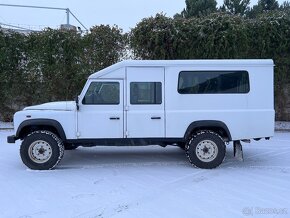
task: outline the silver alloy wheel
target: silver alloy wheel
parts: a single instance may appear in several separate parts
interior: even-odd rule
[[[197,146],[196,147],[196,155],[198,158],[200,160],[204,162],[210,162],[214,160],[217,156],[218,152],[218,148],[216,144],[211,140],[204,140],[200,142],[199,142]]]
[[[52,154],[52,149],[50,145],[50,144],[45,141],[41,140],[38,140],[34,142],[29,146],[28,152],[30,159],[36,163],[37,163],[41,164],[46,162],[51,158]]]

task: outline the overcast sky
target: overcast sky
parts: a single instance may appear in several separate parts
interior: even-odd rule
[[[84,25],[88,28],[95,25],[104,24],[109,24],[111,25],[116,24],[125,31],[128,31],[144,18],[154,15],[159,12],[162,12],[169,16],[173,16],[175,14],[180,12],[185,6],[185,0],[0,0],[0,4],[10,4],[29,5],[54,7],[69,8]],[[66,22],[66,16],[65,11],[48,10],[8,7],[0,6],[0,23],[4,23],[8,24],[17,25],[21,24],[22,27],[41,29],[46,26],[55,28],[61,24]],[[71,24],[80,26],[75,20],[71,17]],[[218,0],[218,4],[222,4],[223,0]],[[251,3],[254,4],[258,1],[252,0]],[[279,0],[279,4],[283,2],[283,0]]]

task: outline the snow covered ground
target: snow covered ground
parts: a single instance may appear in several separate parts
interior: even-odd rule
[[[275,129],[281,131],[290,131],[290,122],[280,121],[276,121],[275,124]]]
[[[10,129],[13,128],[13,123],[11,122],[4,122],[0,121],[0,130],[6,129]]]
[[[74,151],[67,151],[59,166],[54,171],[35,171],[29,170],[23,165],[19,156],[19,144],[6,144],[6,138],[12,131],[0,131],[0,144],[1,148],[0,163],[0,218],[28,218],[61,217],[82,218],[105,217],[151,217],[181,218],[186,217],[221,217],[225,218],[242,217],[277,217],[290,218],[290,132],[284,132],[276,133],[274,138],[269,141],[264,140],[244,145],[245,162],[240,162],[233,158],[231,146],[228,146],[226,159],[219,168],[212,170],[197,169],[190,166],[182,150],[174,147],[161,148],[156,146],[142,147],[109,147],[79,148]]]

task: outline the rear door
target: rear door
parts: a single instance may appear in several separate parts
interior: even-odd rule
[[[164,67],[127,67],[126,74],[127,78],[126,89],[126,105],[125,109],[126,113],[126,130],[125,135],[129,138],[161,138],[165,137],[165,124],[164,81]]]

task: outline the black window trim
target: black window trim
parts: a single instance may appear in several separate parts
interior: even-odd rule
[[[187,70],[182,70],[184,71],[180,71],[178,75],[177,90],[177,92],[181,95],[242,95],[249,94],[251,90],[250,80],[249,73],[247,70],[191,70],[193,71]],[[180,74],[184,72],[245,72],[247,73],[248,83],[249,81],[248,88],[249,86],[248,92],[238,93],[181,93],[179,92],[179,88]]]
[[[163,98],[162,94],[163,94],[162,86],[162,82],[160,81],[130,81],[130,105],[138,105],[136,106],[140,105],[144,106],[149,105],[162,105],[163,103]],[[159,103],[132,103],[131,100],[131,84],[134,83],[154,83],[155,88],[156,90],[156,84],[159,83],[160,83],[161,87],[160,85],[161,91],[161,102]],[[156,100],[156,94],[154,97],[154,100]]]
[[[92,106],[107,106],[105,105],[113,106],[115,105],[116,106],[121,104],[121,93],[122,93],[120,89],[121,86],[119,81],[110,81],[104,80],[106,81],[91,81],[83,97],[81,103],[83,104],[81,105]],[[86,95],[87,92],[92,83],[97,83],[95,82],[110,83],[118,83],[119,87],[119,96],[118,103],[104,103],[92,104],[84,103],[84,102]]]

